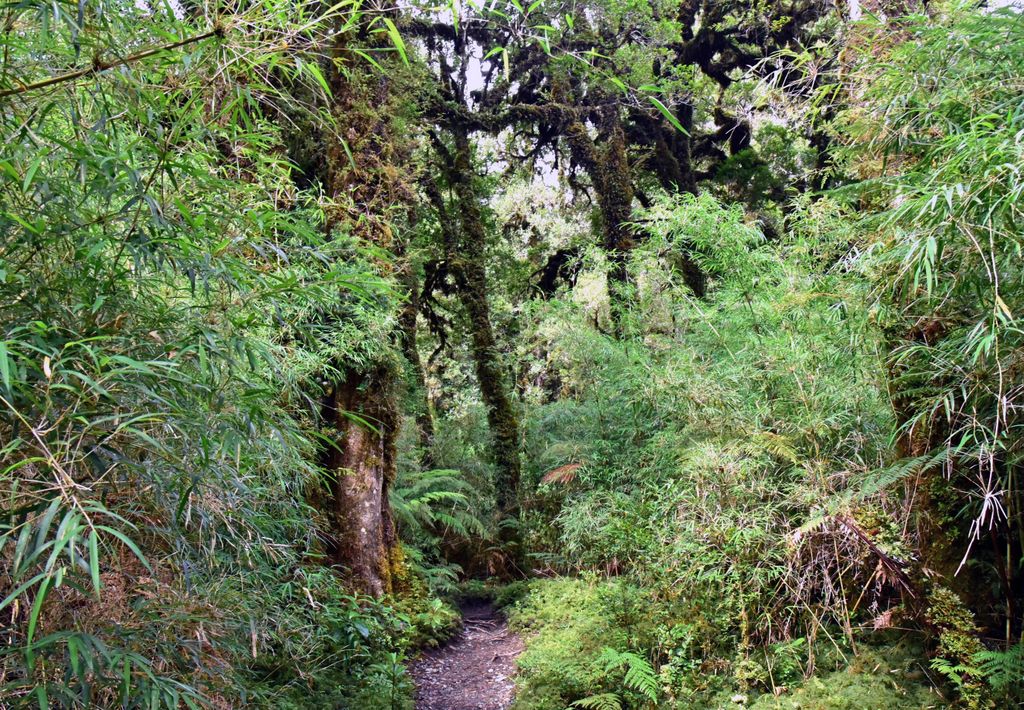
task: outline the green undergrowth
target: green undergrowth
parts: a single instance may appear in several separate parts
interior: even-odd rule
[[[245,664],[244,649],[239,649],[232,675],[239,688],[228,694],[246,698],[246,707],[293,709],[316,707],[355,708],[362,710],[404,710],[412,707],[413,685],[405,670],[406,661],[422,649],[439,645],[459,628],[461,618],[452,601],[438,597],[429,590],[423,578],[410,571],[403,576],[401,590],[381,601],[347,592],[338,577],[328,569],[317,568],[296,573],[293,580],[277,587],[275,596],[250,605],[251,610],[263,609],[269,618],[253,620],[253,627],[263,630],[259,638],[253,637],[253,657]]]
[[[918,646],[889,639],[872,644],[870,638],[858,647],[857,655],[848,657],[849,663],[843,668],[811,677],[777,695],[763,694],[752,701],[748,707],[760,710],[865,710],[934,708],[949,707],[950,701],[929,685],[922,661],[922,649]]]
[[[841,643],[826,642],[815,645],[813,670],[809,673],[807,639],[798,639],[754,652],[714,652],[715,640],[695,633],[700,619],[675,616],[673,602],[658,599],[624,581],[588,575],[581,578],[566,577],[531,581],[527,593],[509,609],[512,628],[523,636],[527,647],[519,659],[515,710],[561,710],[568,707],[595,708],[727,708],[851,710],[855,708],[918,708],[945,707],[948,703],[929,685],[920,647],[898,637],[878,634],[856,639],[856,652]],[[838,640],[842,632],[832,631]]]
[[[567,578],[534,582],[529,594],[510,609],[510,621],[513,629],[521,633],[526,641],[526,649],[518,660],[519,671],[515,709],[520,710],[559,710],[574,701],[600,690],[596,662],[603,643],[611,642],[616,631],[610,619],[603,613],[598,598],[598,586]]]
[[[491,602],[498,609],[507,611],[530,592],[531,584],[529,580],[517,580],[510,582],[504,582],[492,579],[485,580],[477,579],[468,579],[459,584],[455,598],[459,604],[477,601]]]
[[[846,669],[811,678],[781,696],[763,695],[747,706],[753,710],[873,710],[936,708],[948,707],[949,702],[933,690],[916,681],[917,672],[905,668],[909,658],[900,654],[897,649],[883,648],[864,652]]]

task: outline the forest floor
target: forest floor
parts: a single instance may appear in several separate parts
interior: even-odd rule
[[[505,619],[490,603],[476,601],[462,607],[463,629],[445,645],[427,652],[410,666],[410,672],[416,684],[416,710],[506,710],[513,700],[515,659],[523,650],[522,639],[509,630]]]

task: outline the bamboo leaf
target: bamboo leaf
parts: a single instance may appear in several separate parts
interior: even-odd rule
[[[409,65],[409,61],[406,50],[405,44],[395,24],[390,18],[384,17],[382,19],[387,28],[388,34],[395,48],[398,52],[404,64]]]
[[[90,573],[93,586],[97,599],[99,599],[101,586],[99,560],[98,537],[98,532],[94,529],[90,531],[88,539]]]
[[[27,192],[31,185],[34,177],[38,169],[42,163],[45,155],[41,154],[34,159],[26,172],[26,174],[22,184],[22,191]]]
[[[331,95],[330,87],[326,79],[318,66],[314,63],[310,62],[305,62],[304,67],[305,71],[310,74],[314,78],[324,91],[327,96]]]
[[[362,58],[368,62],[379,71],[383,71],[383,67],[371,56],[366,52],[357,48],[351,49],[352,53]]]
[[[148,570],[152,571],[150,564],[134,541],[129,538],[123,533],[111,527],[103,525],[97,525],[96,529],[101,530],[119,539],[139,560]]]
[[[52,576],[46,576],[42,581],[34,599],[29,619],[26,636],[26,645],[31,649],[41,610],[47,596],[53,580]],[[29,665],[32,665],[30,661]]]
[[[675,128],[685,135],[690,136],[689,132],[685,129],[672,112],[658,99],[650,95],[649,100],[662,114]]]
[[[0,378],[6,390],[10,392],[12,383],[11,372],[11,363],[9,357],[9,352],[5,341],[0,340]]]

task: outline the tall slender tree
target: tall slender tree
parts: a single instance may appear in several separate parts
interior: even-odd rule
[[[492,322],[485,257],[488,238],[474,177],[473,152],[467,127],[455,122],[450,126],[451,148],[437,133],[433,133],[433,142],[446,186],[454,195],[451,205],[447,203],[437,182],[430,178],[425,181],[425,189],[436,211],[441,230],[444,257],[459,302],[466,314],[475,373],[482,399],[486,407],[496,474],[494,481],[497,507],[504,541],[511,544],[513,558],[518,557],[516,524],[519,516],[520,452],[520,425],[509,374],[503,364]]]

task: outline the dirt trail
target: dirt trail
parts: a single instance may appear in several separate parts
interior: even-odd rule
[[[444,646],[426,653],[409,667],[417,688],[416,710],[504,710],[510,706],[513,698],[514,684],[511,679],[515,666],[515,659],[523,650],[523,641],[508,629],[505,619],[488,602],[473,602],[463,606],[464,628]]]

